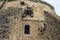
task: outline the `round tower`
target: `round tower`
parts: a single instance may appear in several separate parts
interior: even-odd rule
[[[35,0],[25,0],[27,1],[23,0],[22,1],[20,0],[19,1],[15,1],[9,2],[5,5],[4,9],[7,10],[6,13],[5,15],[4,13],[4,18],[3,21],[1,21],[2,24],[6,24],[9,25],[10,29],[10,32],[8,33],[9,35],[8,34],[8,39],[5,40],[54,40],[51,36],[50,34],[49,36],[48,30],[49,32],[48,27],[47,21],[45,13],[46,12],[54,13],[54,9],[53,6],[52,6],[49,4],[43,1]],[[0,12],[2,13],[4,12]],[[3,15],[3,14],[2,14],[2,15]]]

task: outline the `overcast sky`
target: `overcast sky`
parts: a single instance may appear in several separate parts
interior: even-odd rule
[[[51,6],[52,4],[55,9],[56,13],[60,16],[60,0],[42,0],[45,1],[51,4]]]

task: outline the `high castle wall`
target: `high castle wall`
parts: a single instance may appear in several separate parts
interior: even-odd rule
[[[59,24],[60,24],[60,20],[59,19],[57,19],[57,15],[55,14],[55,11],[54,8],[49,4],[45,2],[41,1],[40,2],[37,2],[37,1],[34,2],[34,1],[32,2],[32,1],[30,1],[26,3],[30,3],[31,2],[32,4],[34,4],[34,7],[33,8],[34,10],[33,11],[34,11],[34,16],[33,17],[28,17],[32,15],[28,15],[27,17],[24,18],[22,18],[22,16],[23,14],[22,13],[24,13],[24,11],[22,11],[22,9],[20,8],[21,7],[21,5],[20,5],[20,1],[13,1],[13,2],[9,2],[3,7],[3,10],[0,11],[0,16],[1,18],[0,18],[1,20],[0,20],[0,34],[1,36],[0,36],[0,40],[60,40],[60,39],[59,39],[60,37],[59,37],[60,34],[59,34],[60,32],[59,32]],[[24,31],[25,30],[25,26],[30,26],[30,34],[25,34]],[[50,14],[50,13],[44,13],[44,11],[50,12],[53,13],[53,15]],[[6,30],[3,30],[7,28],[7,31]],[[38,6],[37,4],[39,4]],[[39,10],[39,8],[41,9]],[[39,11],[37,12],[37,10]],[[53,15],[55,15],[55,17]],[[3,33],[5,33],[4,35]],[[13,3],[11,4],[11,3]],[[30,4],[29,4],[31,6]],[[39,6],[39,5],[41,5]],[[35,7],[37,7],[35,8]],[[43,30],[41,31],[41,30]],[[55,31],[55,30],[57,30]],[[16,3],[16,4],[15,3]],[[37,6],[36,6],[37,5]],[[23,6],[22,6],[23,7]],[[24,9],[24,8],[23,8]],[[37,20],[36,20],[37,19]],[[2,33],[2,34],[1,34]]]

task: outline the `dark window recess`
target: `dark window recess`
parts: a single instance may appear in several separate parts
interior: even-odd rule
[[[24,12],[24,14],[28,15],[32,15],[33,14],[33,10],[29,7],[27,7],[27,8]]]
[[[23,1],[19,3],[22,5],[25,5],[25,2]]]
[[[30,34],[30,26],[29,25],[25,25],[24,35],[25,34]]]
[[[24,10],[24,12],[23,17],[24,17],[28,16],[33,17],[33,11],[31,7],[26,7],[28,8]]]

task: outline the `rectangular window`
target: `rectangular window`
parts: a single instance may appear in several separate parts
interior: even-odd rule
[[[25,8],[24,14],[28,15],[32,15],[33,13],[33,11],[29,6],[26,10]]]
[[[25,2],[23,1],[22,0],[21,5],[25,5]]]
[[[25,29],[24,34],[30,34],[30,26],[29,25],[25,25]]]

